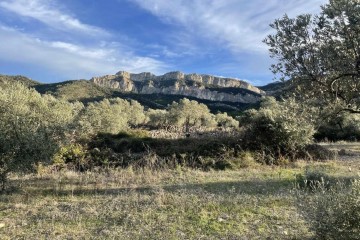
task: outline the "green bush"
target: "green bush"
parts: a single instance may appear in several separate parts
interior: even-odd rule
[[[209,109],[205,104],[199,103],[197,101],[186,99],[188,98],[184,98],[177,102],[173,102],[168,108],[168,113],[167,118],[169,119],[169,123],[174,126],[181,127],[198,127],[202,126],[209,127],[215,126],[218,124],[215,120],[213,115],[211,114]]]
[[[317,187],[317,191],[316,193],[301,195],[300,202],[300,208],[310,225],[316,235],[316,239],[359,239],[360,233],[360,179],[358,179],[353,181],[348,188],[346,184],[339,182],[336,187],[326,190],[321,185]]]
[[[99,102],[93,102],[88,105],[81,113],[78,120],[78,128],[79,134],[84,138],[95,136],[96,134],[103,133],[107,133],[116,134],[122,131],[126,131],[132,126],[137,126],[144,123],[146,119],[143,108],[138,102],[134,101],[128,101],[123,99],[117,98],[112,99],[105,99]]]
[[[245,128],[245,132],[243,138],[247,148],[251,150],[262,151],[264,152],[264,156],[275,156],[275,161],[266,162],[276,164],[276,160],[280,157],[294,159],[300,151],[304,149],[306,145],[312,143],[314,131],[315,132],[311,110],[291,98],[281,101],[277,101],[272,96],[264,99],[259,110],[255,110],[253,109],[246,112],[241,121]]]
[[[346,140],[347,141],[353,141],[360,140],[360,118],[359,114],[353,114],[345,112],[340,112],[333,117],[328,120],[320,125],[319,128],[314,136],[317,140],[321,141],[325,140],[334,141]]]
[[[311,190],[315,190],[320,188],[321,187],[328,189],[331,185],[332,180],[325,172],[315,168],[316,169],[308,169],[310,168],[306,169],[304,176],[303,174],[298,174],[296,177],[297,185],[301,188],[306,188]]]
[[[81,145],[79,144],[69,144],[71,145],[64,146],[60,148],[58,152],[55,153],[52,160],[52,164],[58,169],[67,168],[72,168],[76,170],[81,170],[79,171],[85,170],[89,168],[89,162],[86,157],[87,155],[86,149]]]

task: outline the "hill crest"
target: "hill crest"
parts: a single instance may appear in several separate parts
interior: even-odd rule
[[[242,80],[231,78],[226,78],[203,74],[187,74],[177,71],[166,73],[163,75],[157,76],[149,72],[137,73],[139,74],[122,71],[120,71],[113,75],[108,75],[92,78],[90,81],[100,86],[119,90],[125,92],[144,94],[155,94],[178,95],[188,96],[206,100],[245,103],[254,103],[259,101],[262,96],[266,94],[264,91]]]

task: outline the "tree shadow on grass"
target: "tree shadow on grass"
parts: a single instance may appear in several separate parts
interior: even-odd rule
[[[85,184],[79,181],[69,180],[58,182],[52,179],[47,179],[35,178],[37,179],[19,180],[10,180],[10,187],[6,193],[9,194],[23,194],[47,196],[80,196],[103,195],[121,195],[133,193],[153,195],[151,194],[157,194],[160,190],[171,193],[182,192],[188,192],[194,194],[198,193],[201,194],[204,192],[217,195],[235,194],[252,195],[273,195],[282,194],[295,188],[300,183],[290,179],[261,179],[230,181],[225,181],[201,183],[183,183],[168,185],[149,185],[122,187],[115,187],[95,182],[89,182]],[[339,182],[349,185],[355,177],[330,177],[331,184]]]
[[[262,195],[270,195],[279,194],[287,190],[290,190],[294,185],[293,181],[286,179],[255,180],[239,181],[216,182],[200,183],[190,183],[167,185],[141,186],[139,187],[108,187],[108,186],[95,183],[90,183],[85,185],[77,184],[73,182],[57,183],[48,180],[40,179],[34,179],[24,183],[24,181],[14,180],[11,181],[12,191],[8,193],[21,194],[25,194],[47,196],[79,196],[102,195],[120,195],[132,193],[147,194],[157,194],[160,190],[171,193],[180,192],[189,192],[193,194],[206,192],[212,194],[220,195],[231,194]]]

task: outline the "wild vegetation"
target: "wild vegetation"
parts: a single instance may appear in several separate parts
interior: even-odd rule
[[[335,157],[334,151],[319,145],[314,145],[312,140],[318,123],[316,107],[310,109],[291,98],[278,101],[271,97],[265,98],[258,110],[249,110],[236,120],[225,113],[212,114],[205,105],[186,99],[173,103],[166,109],[146,109],[137,102],[120,99],[106,99],[85,105],[79,102],[70,102],[47,95],[42,95],[20,83],[7,83],[0,89],[1,99],[1,171],[3,191],[0,197],[0,238],[22,238],[35,239],[40,236],[53,239],[74,238],[129,238],[133,239],[152,238],[166,238],[183,239],[204,237],[209,239],[226,238],[263,238],[276,236],[281,239],[312,237],[328,239],[336,238],[340,232],[349,239],[355,239],[359,232],[358,219],[358,161],[334,162]],[[176,132],[176,138],[150,137],[153,132]],[[327,163],[306,163],[298,159],[331,161]],[[348,121],[349,125],[357,128],[356,121]]]
[[[62,239],[195,239],[203,238],[212,239],[336,239],[340,236],[344,239],[358,239],[359,231],[358,220],[359,198],[358,183],[350,179],[356,179],[360,163],[356,160],[321,163],[308,163],[301,161],[285,168],[260,165],[251,165],[251,167],[234,171],[206,171],[184,168],[153,170],[147,169],[141,170],[112,168],[82,172],[66,171],[51,171],[39,165],[37,174],[26,175],[12,174],[10,184],[11,194],[0,194],[0,239],[37,239],[41,238]],[[314,174],[318,176],[326,176],[336,183],[331,190],[323,189],[321,177],[316,189],[296,187],[298,183],[304,183],[297,176],[301,175],[314,181]],[[349,173],[349,166],[354,170]]]
[[[154,98],[149,105],[142,104],[155,96],[136,96],[141,102],[123,96],[129,96],[90,84],[86,81],[73,82],[44,86],[23,77],[0,76],[0,182],[2,186],[0,197],[0,238],[5,239],[36,239],[40,238],[61,239],[83,238],[88,239],[265,239],[359,239],[360,229],[359,139],[360,129],[358,110],[359,96],[360,57],[359,38],[360,7],[358,0],[330,0],[329,4],[324,5],[319,16],[301,15],[293,20],[286,16],[270,25],[277,31],[265,40],[273,57],[280,61],[272,68],[286,80],[286,94],[279,94],[278,85],[269,87],[277,92],[276,97],[265,96],[257,107],[241,112],[215,112],[202,102],[184,98]],[[341,145],[331,143],[341,140],[353,141],[353,146],[346,142]]]

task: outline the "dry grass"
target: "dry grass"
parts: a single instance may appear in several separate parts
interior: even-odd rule
[[[349,142],[342,141],[333,143],[332,142],[326,143],[321,143],[321,145],[329,149],[329,150],[338,151],[342,150],[343,149],[347,151],[355,153],[353,154],[356,155],[360,155],[360,144],[357,142]]]
[[[0,239],[267,239],[310,239],[313,235],[307,223],[297,209],[296,198],[292,192],[296,174],[303,172],[309,164],[301,161],[290,168],[260,167],[235,171],[213,171],[207,172],[185,169],[157,171],[135,171],[131,169],[80,173],[71,172],[43,173],[39,175],[11,176],[11,191],[0,196]],[[338,177],[356,176],[359,172],[359,163],[351,172],[341,163],[330,162],[314,164],[310,166],[322,169],[329,174]]]

